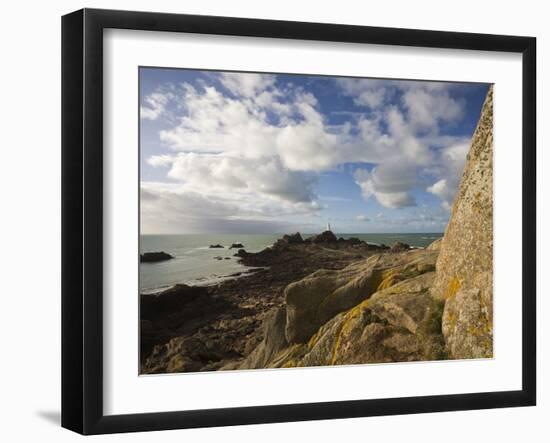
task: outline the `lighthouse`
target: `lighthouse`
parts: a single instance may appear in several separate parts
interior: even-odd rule
[[[327,222],[326,229],[326,231],[331,231],[331,228],[330,223]]]

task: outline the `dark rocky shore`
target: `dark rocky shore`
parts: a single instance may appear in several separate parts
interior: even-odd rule
[[[237,254],[239,262],[254,269],[232,276],[237,277],[209,287],[179,285],[155,295],[141,295],[141,353],[142,373],[185,371],[216,370],[227,364],[242,361],[264,337],[260,327],[268,311],[284,304],[284,290],[287,285],[321,269],[337,270],[380,251],[390,251],[389,247],[368,244],[358,239],[338,239],[328,230],[318,236],[303,240],[299,233],[284,236],[271,247],[257,253],[248,253],[241,249]],[[176,354],[181,355],[176,364],[171,358]]]

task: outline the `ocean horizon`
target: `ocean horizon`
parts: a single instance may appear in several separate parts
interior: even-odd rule
[[[240,264],[234,255],[238,249],[229,249],[233,243],[242,243],[246,252],[258,252],[271,245],[284,234],[141,234],[140,239],[140,253],[163,251],[173,256],[174,259],[153,263],[140,263],[140,269],[139,276],[141,293],[154,293],[168,288],[178,284],[197,285],[204,286],[218,283],[225,280],[238,277],[234,274],[246,275],[252,268]],[[403,242],[415,247],[426,247],[435,240],[443,236],[443,233],[376,233],[368,234],[350,233],[342,234],[334,233],[338,237],[348,238],[356,237],[371,244],[384,244],[389,245],[398,241]],[[209,248],[209,245],[220,244],[225,248]],[[316,234],[302,234],[304,239]]]

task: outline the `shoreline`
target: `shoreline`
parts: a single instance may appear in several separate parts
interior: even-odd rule
[[[228,281],[242,278],[253,274],[265,268],[259,267],[247,267],[242,271],[230,274],[212,277],[203,277],[204,283],[199,282],[195,279],[186,281],[182,281],[152,288],[140,289],[140,295],[148,295],[153,296],[158,295],[179,285],[185,285],[191,287],[207,287],[216,286]]]
[[[235,257],[238,264],[242,266],[242,270],[228,274],[220,275],[216,275],[198,278],[193,278],[186,280],[181,280],[176,282],[148,288],[140,289],[139,291],[140,295],[158,295],[165,291],[173,288],[178,285],[185,285],[193,287],[207,287],[216,286],[225,282],[232,280],[240,279],[260,270],[263,267],[251,266],[242,263],[242,257]],[[338,234],[337,237],[348,240],[344,237],[353,238],[358,235],[362,236],[367,235],[382,235],[390,237],[394,235],[400,237],[411,235],[422,235],[421,239],[432,242],[443,236],[443,233],[406,233],[400,234],[396,233],[378,234]],[[376,248],[385,246],[384,243],[378,243],[362,240],[368,246]],[[261,253],[266,249],[273,247],[274,243],[260,250],[248,253],[251,254],[257,254]],[[429,245],[421,246],[411,245],[410,249],[424,249]],[[315,236],[314,234],[305,234],[304,239],[306,240]],[[207,246],[203,246],[198,249],[206,250],[211,249]],[[430,235],[430,237],[423,237],[426,235]]]
[[[284,290],[291,283],[298,281],[319,270],[340,270],[351,264],[365,259],[377,253],[385,252],[389,253],[396,252],[389,247],[382,247],[355,240],[335,240],[329,236],[316,242],[304,240],[295,235],[285,236],[260,252],[244,254],[237,259],[242,265],[257,269],[255,272],[242,274],[213,285],[203,286],[176,285],[153,295],[140,294],[142,319],[141,317],[140,373],[190,372],[220,370],[224,366],[243,361],[264,339],[262,324],[269,311],[284,305]],[[190,357],[176,369],[163,364],[163,355],[175,353],[174,348],[180,347]]]

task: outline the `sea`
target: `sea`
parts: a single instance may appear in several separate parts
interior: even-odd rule
[[[235,234],[186,234],[182,235],[140,235],[140,253],[163,251],[172,255],[175,259],[154,263],[140,263],[140,293],[153,293],[161,291],[179,283],[204,286],[218,283],[228,279],[237,278],[252,271],[253,269],[240,264],[234,256],[238,249],[228,249],[234,243],[241,243],[247,252],[258,252],[273,244],[283,234],[255,234],[251,235]],[[437,233],[339,234],[335,232],[335,236],[345,238],[356,237],[371,244],[382,244],[390,245],[398,241],[403,242],[415,247],[425,247],[444,234]],[[209,245],[220,244],[225,248],[209,248]],[[214,258],[221,256],[221,260]],[[303,238],[311,236],[306,234]]]

